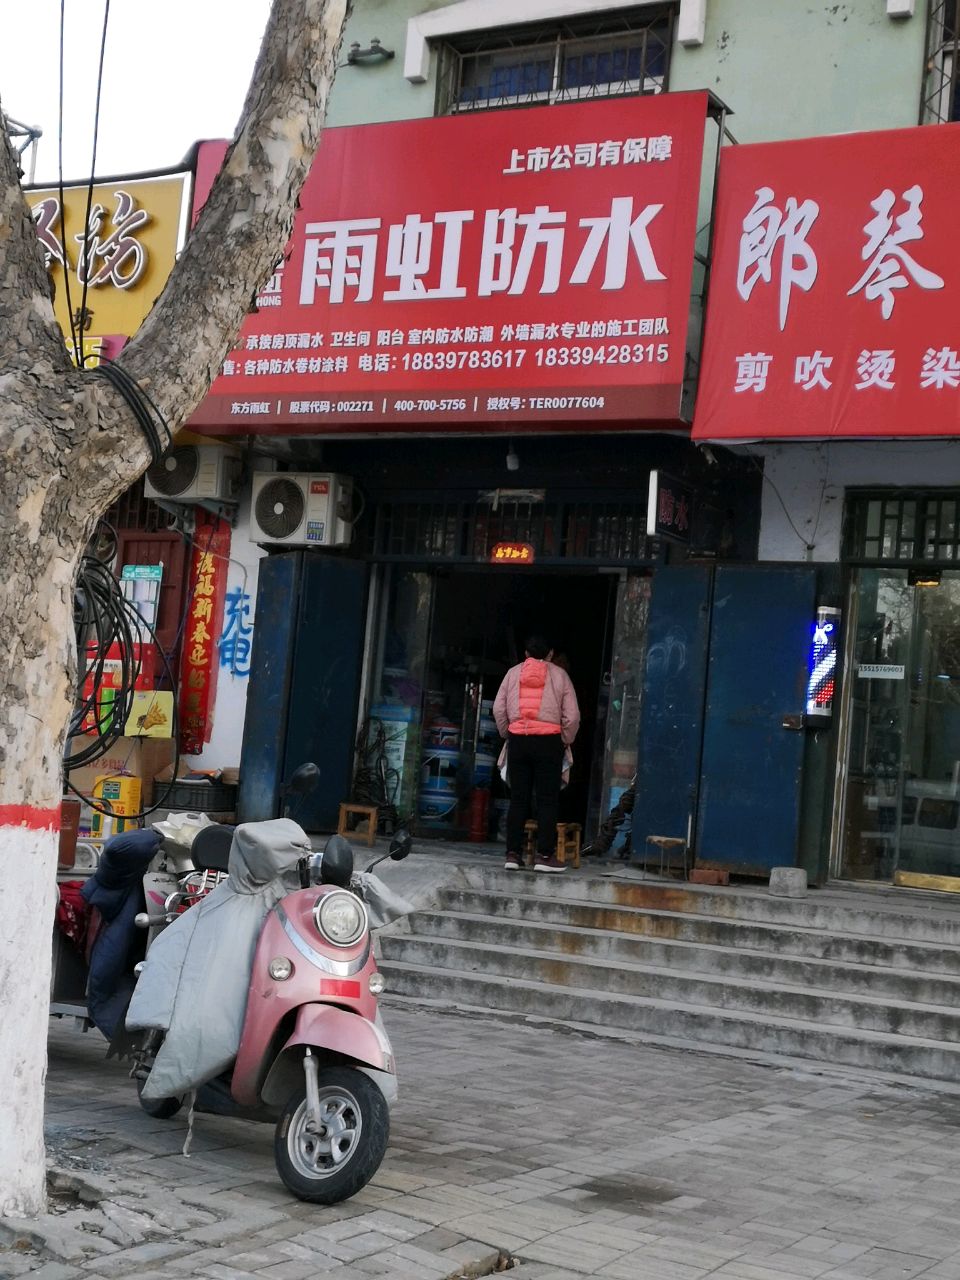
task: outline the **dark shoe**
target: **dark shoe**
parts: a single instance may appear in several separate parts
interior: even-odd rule
[[[521,863],[520,855],[508,852],[506,858],[503,869],[515,871],[520,869]]]
[[[551,855],[546,857],[538,856],[536,862],[535,871],[549,873],[563,873],[566,869],[566,864],[560,861],[555,856]]]

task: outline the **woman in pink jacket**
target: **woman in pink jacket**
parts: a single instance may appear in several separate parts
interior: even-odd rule
[[[507,819],[507,850],[505,869],[516,870],[520,867],[525,823],[530,812],[532,793],[536,788],[538,826],[536,872],[563,872],[566,866],[555,857],[556,831],[564,751],[574,741],[581,719],[573,685],[566,672],[551,662],[553,651],[542,637],[534,636],[527,641],[524,662],[508,670],[494,702],[494,716],[500,736],[507,740],[507,772],[511,795]]]

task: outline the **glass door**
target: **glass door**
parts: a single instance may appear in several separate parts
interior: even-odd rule
[[[960,572],[860,569],[854,587],[852,662],[848,671],[848,765],[842,839],[842,874],[849,878],[887,881],[916,887],[960,888]]]
[[[417,813],[420,772],[422,721],[429,632],[433,605],[434,582],[432,573],[389,565],[375,624],[375,635],[369,701],[366,717],[357,745],[357,760],[353,797],[380,805],[394,822],[409,823]]]

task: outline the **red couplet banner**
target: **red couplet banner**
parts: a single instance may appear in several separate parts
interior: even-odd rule
[[[216,648],[223,616],[231,538],[231,525],[218,517],[203,512],[198,518],[191,564],[190,587],[190,605],[182,644],[179,713],[180,751],[189,755],[200,754],[212,735],[218,668]]]
[[[703,362],[693,435],[708,440],[955,435],[960,429],[960,248],[956,220],[960,124],[731,147],[722,154]]]
[[[679,418],[707,97],[699,92],[590,102],[327,130],[303,192],[292,241],[193,423],[224,433],[441,430],[457,424],[597,423],[634,427]]]

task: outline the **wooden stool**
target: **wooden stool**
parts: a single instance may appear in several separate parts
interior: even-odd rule
[[[575,869],[580,867],[581,829],[580,824],[572,823],[557,823],[557,836],[556,857],[562,864],[569,858]]]
[[[671,854],[677,849],[682,849],[682,875],[684,880],[688,880],[688,846],[685,837],[672,837],[656,835],[648,835],[645,842],[649,850],[649,846],[654,845],[659,851],[659,876],[663,876],[665,865],[668,872],[671,870]],[[647,869],[647,860],[645,857],[644,866],[644,874]]]
[[[574,823],[558,823],[555,855],[562,864],[569,857],[573,866],[578,869],[580,865],[581,825]],[[538,823],[529,819],[524,825],[524,841],[521,860],[527,867],[535,864]]]
[[[354,803],[340,803],[339,810],[338,834],[344,836],[352,834],[358,838],[365,838],[367,846],[373,846],[376,837],[378,818],[378,806]],[[351,818],[359,820],[357,826],[351,828],[350,823]],[[366,829],[361,825],[366,822]]]

